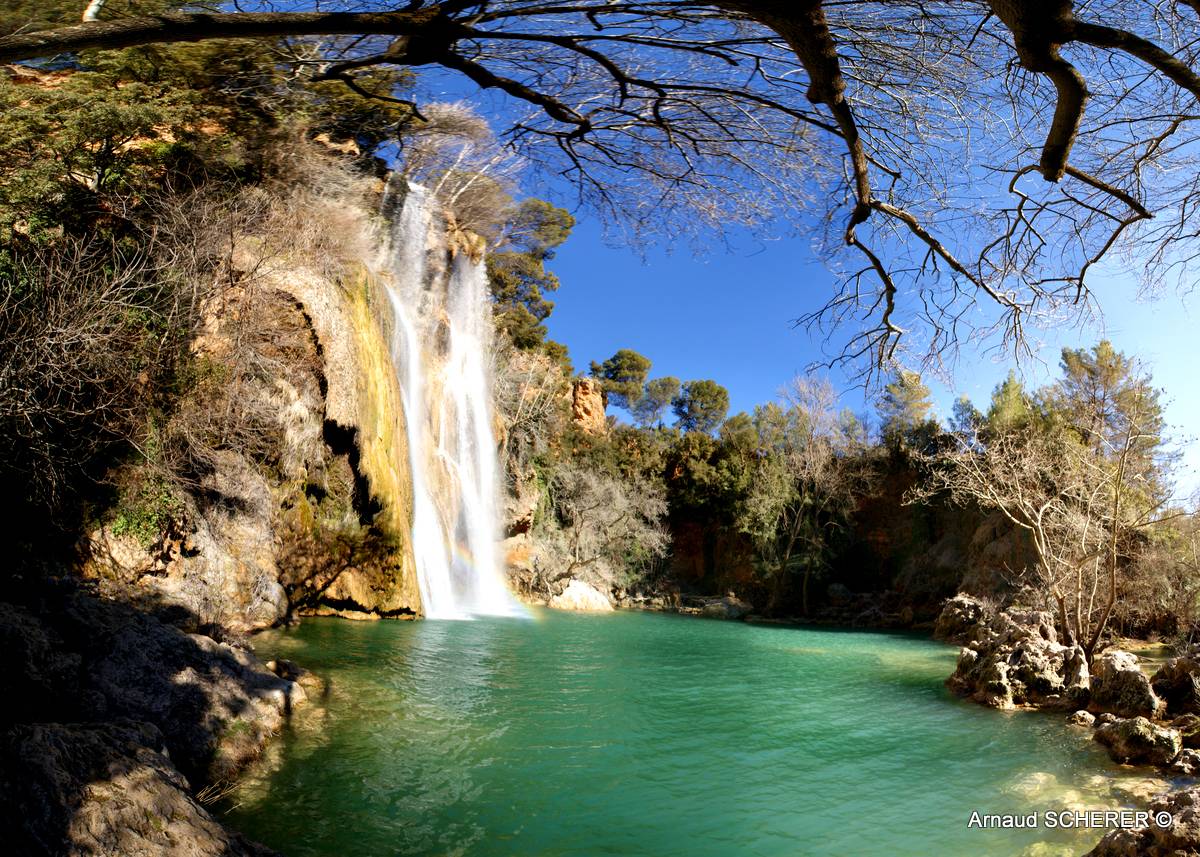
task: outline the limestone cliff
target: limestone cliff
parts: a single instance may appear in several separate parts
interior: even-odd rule
[[[171,484],[167,513],[149,517],[142,507],[156,501],[159,478],[144,466],[130,479],[141,487],[125,508],[108,513],[85,540],[85,574],[136,599],[178,606],[191,613],[197,626],[216,625],[240,631],[268,627],[295,613],[334,614],[351,618],[410,617],[422,612],[409,539],[412,505],[408,450],[400,391],[389,353],[390,313],[381,310],[382,283],[364,262],[344,266],[335,274],[278,258],[265,265],[248,238],[235,259],[236,285],[219,290],[204,306],[204,326],[191,348],[201,379],[170,420],[171,432],[185,435],[188,460],[175,464],[186,477]],[[349,213],[363,233],[370,234],[370,217],[361,211]]]

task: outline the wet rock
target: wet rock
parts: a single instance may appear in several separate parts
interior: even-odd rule
[[[1200,786],[1161,796],[1150,804],[1151,822],[1147,827],[1115,830],[1106,835],[1085,857],[1189,857],[1200,853]],[[1153,817],[1160,812],[1167,813],[1172,819],[1166,827],[1159,827]]]
[[[1192,714],[1184,714],[1172,720],[1169,725],[1180,732],[1184,748],[1200,749],[1200,715]]]
[[[1159,713],[1161,702],[1152,689],[1150,680],[1141,669],[1136,655],[1126,651],[1110,650],[1094,659],[1091,672],[1091,696],[1089,709],[1094,712],[1111,712],[1121,717],[1140,717],[1153,718]]]
[[[1169,769],[1174,774],[1191,777],[1200,774],[1200,751],[1193,749],[1184,748],[1179,754],[1170,764]]]
[[[1167,713],[1172,716],[1184,714],[1200,714],[1200,651],[1194,650],[1183,656],[1169,659],[1152,677],[1151,682],[1154,692],[1166,701]]]
[[[1095,721],[1094,725],[1098,727],[1100,726],[1117,722],[1120,718],[1109,712],[1096,715]]]
[[[1067,720],[1068,724],[1090,728],[1095,725],[1095,716],[1085,710],[1079,710],[1068,716]]]
[[[1179,733],[1173,729],[1156,725],[1141,716],[1127,719],[1121,719],[1098,727],[1093,736],[1095,740],[1105,746],[1112,758],[1120,763],[1162,765],[1169,764],[1181,751],[1182,743]]]
[[[610,612],[614,609],[610,599],[593,586],[578,579],[573,578],[563,591],[549,600],[548,606],[555,609],[588,612]]]

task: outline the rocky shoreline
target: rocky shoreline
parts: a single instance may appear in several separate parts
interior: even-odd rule
[[[220,826],[206,807],[305,701],[311,676],[288,662],[262,664],[241,640],[196,633],[195,618],[170,607],[157,616],[104,597],[73,580],[48,581],[25,593],[8,593],[0,606],[0,686],[7,701],[0,725],[0,829],[6,830],[6,853],[140,857],[168,854],[220,857],[263,857],[276,853]]]
[[[223,827],[207,808],[321,684],[314,676],[287,661],[263,663],[253,656],[245,639],[199,621],[176,605],[125,604],[84,583],[66,579],[43,582],[26,592],[8,593],[0,606],[0,684],[10,702],[0,722],[0,822],[14,837],[15,853],[130,855],[134,857],[179,853],[208,857],[266,857],[276,853]],[[1172,813],[1170,826],[1112,830],[1088,853],[1096,857],[1165,857],[1200,853],[1200,785],[1190,785],[1200,773],[1200,646],[1148,672],[1134,653],[1111,649],[1096,657],[1090,668],[1081,648],[1058,641],[1051,615],[1037,610],[1003,609],[963,593],[948,600],[933,627],[933,637],[961,646],[955,671],[945,683],[957,695],[988,707],[1063,712],[1066,729],[1086,729],[1117,763],[1144,766],[1186,787],[1152,797],[1149,809]],[[640,609],[736,621],[767,621],[733,593],[709,596],[620,593],[613,600],[579,582],[549,606],[579,610]]]
[[[945,683],[957,695],[996,709],[1026,709],[1069,712],[1066,723],[1075,728],[1091,729],[1093,737],[1118,764],[1151,766],[1168,777],[1189,780],[1200,775],[1200,648],[1194,647],[1148,675],[1136,654],[1113,648],[1095,656],[1090,668],[1083,648],[1058,641],[1052,615],[1041,610],[999,609],[986,601],[962,593],[948,600],[935,625],[934,637],[962,646],[955,671]],[[1170,812],[1171,824],[1114,830],[1105,835],[1087,857],[1162,857],[1200,854],[1200,785],[1189,786],[1159,795],[1150,803],[1150,812]]]

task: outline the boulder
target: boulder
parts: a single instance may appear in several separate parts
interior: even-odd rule
[[[555,609],[588,612],[610,612],[614,610],[611,599],[593,586],[573,577],[563,591],[549,600],[548,606]]]
[[[1161,796],[1150,804],[1151,821],[1147,827],[1111,830],[1085,857],[1186,857],[1200,853],[1200,787],[1193,787]],[[1171,820],[1164,828],[1155,823],[1155,815],[1160,812],[1167,813]]]
[[[1080,726],[1090,728],[1095,725],[1095,716],[1085,710],[1079,710],[1068,716],[1067,723],[1070,725]]]
[[[1047,615],[1033,612],[1021,615],[1019,620],[1006,610],[986,623],[978,626],[979,639],[974,640],[960,652],[955,672],[946,682],[953,692],[989,706],[1004,709],[1020,706],[1072,711],[1086,707],[1090,692],[1090,677],[1083,649],[1077,646],[1065,646],[1056,642],[1053,629],[1046,621]]]
[[[1095,740],[1105,746],[1112,758],[1119,763],[1162,765],[1168,764],[1178,756],[1182,748],[1182,742],[1179,732],[1171,728],[1155,725],[1145,718],[1139,716],[1104,724],[1098,727],[1093,736]]]
[[[1180,776],[1193,777],[1200,773],[1200,751],[1194,749],[1184,748],[1179,754],[1170,764],[1169,769],[1172,773]]]
[[[738,598],[732,593],[723,598],[710,601],[704,604],[701,610],[701,615],[711,618],[730,620],[742,619],[753,611],[753,605]]]
[[[1152,677],[1151,684],[1155,693],[1166,702],[1167,713],[1172,716],[1184,714],[1200,714],[1200,651],[1194,650],[1183,656],[1169,659]]]
[[[989,617],[990,612],[987,605],[981,600],[965,593],[959,593],[946,601],[935,623],[934,634],[935,639],[966,645],[978,635],[978,626]]]
[[[306,695],[298,683],[274,674],[246,649],[199,634],[190,634],[131,608],[78,591],[45,602],[36,613],[21,605],[0,606],[0,642],[19,636],[29,641],[27,648],[0,648],[0,687],[15,690],[26,689],[26,695],[8,706],[11,721],[53,720],[60,721],[110,722],[120,718],[150,724],[159,731],[173,763],[191,782],[201,784],[226,778],[254,757]]]
[[[1111,712],[1122,718],[1142,716],[1151,719],[1158,715],[1161,705],[1151,686],[1151,681],[1140,668],[1138,657],[1130,652],[1111,649],[1094,659],[1091,671],[1091,695],[1089,710],[1096,712]]]
[[[1170,722],[1170,726],[1180,732],[1184,748],[1200,749],[1200,715],[1192,714],[1186,714],[1175,718]]]

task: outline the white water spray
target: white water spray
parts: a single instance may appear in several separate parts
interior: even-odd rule
[[[522,611],[504,585],[497,548],[499,495],[497,449],[492,430],[487,364],[491,331],[485,267],[461,252],[451,258],[443,225],[426,189],[411,185],[394,220],[388,263],[393,275],[387,292],[395,319],[390,355],[402,390],[412,476],[413,502],[412,546],[424,612],[428,618],[465,618],[473,614],[519,615]]]

